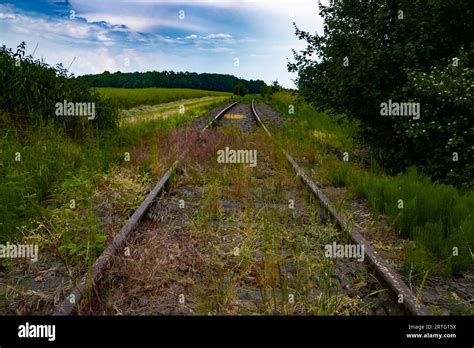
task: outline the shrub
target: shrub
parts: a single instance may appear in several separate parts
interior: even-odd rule
[[[3,46],[0,52],[0,83],[1,87],[0,112],[4,123],[13,122],[16,127],[38,126],[43,123],[50,121],[72,134],[79,134],[85,129],[91,127],[98,129],[114,128],[117,124],[118,114],[116,109],[106,100],[102,99],[100,95],[83,82],[72,78],[61,64],[51,67],[39,60],[34,60],[31,55],[25,57],[25,43],[21,43],[15,52]],[[55,115],[56,103],[65,101],[83,103],[95,103],[95,119],[89,121],[87,117],[59,117]]]
[[[463,183],[466,189],[474,187],[474,146],[472,116],[474,112],[474,104],[472,96],[474,92],[474,86],[472,82],[474,78],[474,69],[466,68],[462,59],[458,66],[449,65],[442,68],[434,67],[430,73],[412,71],[408,73],[408,88],[413,97],[421,103],[421,116],[419,120],[399,123],[395,127],[403,136],[398,137],[401,147],[405,148],[404,157],[405,165],[417,164],[423,172],[430,173],[433,180],[438,180],[453,184]]]
[[[288,64],[289,71],[298,73],[299,93],[309,102],[321,110],[326,109],[335,114],[343,113],[362,122],[364,139],[372,144],[379,152],[387,168],[395,172],[403,170],[414,164],[434,179],[458,185],[472,187],[473,162],[472,151],[473,141],[468,136],[473,130],[472,116],[474,109],[472,94],[472,70],[474,63],[474,48],[472,41],[474,14],[470,0],[397,0],[391,1],[349,0],[345,1],[331,1],[329,6],[320,6],[325,23],[323,35],[315,35],[296,29],[297,38],[307,41],[308,47],[300,52],[294,52],[295,61]],[[381,117],[380,104],[389,100],[404,102],[420,102],[422,110],[421,120],[413,121],[407,117]],[[459,58],[459,67],[445,66],[454,58]],[[457,150],[460,160],[453,163],[452,156]]]

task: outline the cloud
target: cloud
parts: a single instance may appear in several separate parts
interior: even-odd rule
[[[125,14],[117,14],[101,12],[81,12],[81,17],[87,18],[87,21],[92,23],[102,21],[116,25],[124,25],[131,30],[143,32],[147,32],[155,30],[159,28],[168,28],[192,31],[197,31],[201,32],[207,29],[201,25],[192,22],[188,20],[184,20],[167,18],[159,18],[155,16],[129,15]]]
[[[45,37],[50,39],[59,38],[64,38],[78,40],[85,40],[103,42],[112,41],[108,34],[109,29],[101,25],[91,25],[78,18],[74,19],[66,18],[53,20],[39,16],[23,14],[15,14],[10,6],[0,5],[0,19],[4,24],[9,24],[12,31],[28,35],[35,34],[40,34]]]
[[[165,70],[175,69],[204,72],[234,73],[246,78],[263,78],[268,82],[277,79],[286,86],[292,86],[291,76],[286,70],[286,59],[292,57],[291,50],[303,48],[305,43],[295,37],[292,22],[296,22],[301,29],[313,32],[322,29],[322,20],[317,13],[317,0],[182,0],[178,1],[168,0],[70,0],[68,6],[55,6],[53,0],[37,0],[30,2],[19,0],[5,0],[16,4],[4,4],[0,4],[0,29],[2,33],[2,43],[12,47],[23,41],[32,47],[39,41],[39,48],[35,55],[45,55],[49,63],[63,62],[66,66],[77,56],[72,68],[76,74],[93,73],[104,71],[142,71],[158,69]],[[239,57],[242,63],[237,70],[233,66],[233,57]],[[68,14],[71,9],[76,12],[76,19],[69,19]],[[181,9],[185,11],[185,19],[178,19]],[[129,58],[131,66],[124,66],[124,60]]]
[[[323,5],[327,5],[330,0],[238,0],[240,1],[232,0],[120,0],[124,3],[131,3],[140,4],[144,6],[172,6],[185,5],[203,8],[230,11],[248,16],[251,18],[257,16],[271,18],[270,23],[273,27],[278,28],[282,22],[276,21],[274,17],[279,17],[280,20],[285,19],[287,23],[291,24],[294,20],[307,30],[318,30],[322,28],[322,19],[317,15],[318,6],[318,2],[321,1]]]
[[[158,44],[176,44],[176,39],[155,34],[143,33],[132,30],[123,24],[113,24],[106,21],[99,21],[91,22],[77,15],[75,18],[65,17],[48,17],[43,15],[24,12],[14,13],[15,7],[0,4],[0,24],[7,25],[10,32],[31,36],[40,37],[53,41],[63,40],[73,44],[79,44],[84,43],[111,46],[119,43],[121,46],[134,45],[138,42],[149,45]]]
[[[15,19],[16,17],[17,16],[11,13],[0,13],[0,20],[6,20]]]
[[[183,38],[177,38],[177,40],[219,40],[232,39],[233,37],[232,35],[228,34],[220,33],[216,33],[218,34],[211,34],[203,36],[202,36],[196,34],[192,34],[187,36]]]
[[[216,39],[214,38],[221,39],[225,39],[232,38],[232,35],[228,34],[218,33],[220,34],[210,34],[206,36],[205,35],[205,39]]]

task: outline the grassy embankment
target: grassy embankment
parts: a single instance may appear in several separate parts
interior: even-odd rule
[[[275,93],[268,102],[290,121],[290,126],[279,135],[280,140],[296,156],[307,159],[315,170],[317,178],[325,184],[336,186],[346,186],[350,195],[365,199],[373,213],[386,215],[393,228],[401,237],[416,241],[408,244],[403,253],[403,263],[402,270],[421,279],[426,272],[449,275],[460,274],[468,269],[472,262],[474,249],[474,192],[462,192],[451,186],[432,182],[413,168],[395,176],[387,175],[382,168],[355,138],[357,134],[358,123],[350,122],[342,116],[338,119],[332,118],[324,113],[318,112],[308,104],[301,102],[286,92]],[[289,105],[294,105],[294,114],[289,113]],[[348,155],[348,161],[343,161],[344,153]]]
[[[105,244],[101,209],[97,209],[97,203],[105,200],[111,213],[125,217],[140,204],[148,187],[155,182],[163,169],[162,157],[158,152],[158,143],[165,134],[176,127],[202,114],[223,101],[224,94],[217,95],[213,92],[180,90],[175,95],[173,89],[154,89],[153,93],[137,94],[110,88],[106,95],[123,99],[122,105],[137,105],[141,103],[159,104],[164,101],[182,100],[178,103],[164,105],[168,117],[149,120],[145,122],[123,123],[119,128],[102,130],[90,129],[76,137],[67,134],[52,123],[45,123],[38,127],[20,130],[6,123],[0,139],[0,173],[2,180],[0,191],[0,242],[18,242],[25,239],[40,244],[40,248],[46,249],[75,265],[79,265],[97,255]],[[181,101],[187,98],[195,98],[207,93],[213,97],[202,100]],[[185,112],[179,113],[179,105],[186,105]],[[139,119],[139,111],[134,114]]]

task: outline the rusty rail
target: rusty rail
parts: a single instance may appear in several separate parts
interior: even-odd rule
[[[74,314],[78,308],[84,295],[90,286],[94,286],[97,282],[99,278],[106,270],[113,256],[122,248],[127,238],[139,223],[157,196],[163,189],[170,178],[172,174],[179,165],[178,160],[173,163],[153,189],[123,227],[104,251],[97,259],[94,264],[91,273],[85,274],[77,285],[56,310],[53,315],[58,316],[65,316]],[[201,130],[202,133],[239,102],[237,101],[227,106],[222,110]]]
[[[363,246],[366,254],[379,275],[389,287],[397,296],[401,296],[403,306],[414,316],[429,315],[426,308],[416,297],[391,266],[373,249],[368,241],[363,237],[361,233],[350,224],[346,216],[337,211],[328,198],[303,170],[286,150],[283,150],[285,156],[297,174],[335,220],[340,228],[350,233],[352,240],[356,243]],[[271,133],[262,121],[256,110],[254,100],[252,100],[252,112],[257,121],[271,138]]]

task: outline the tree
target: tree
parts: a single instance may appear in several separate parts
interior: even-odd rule
[[[474,104],[467,91],[457,97],[465,98],[461,103],[454,98],[445,98],[444,91],[458,93],[461,80],[456,78],[464,68],[466,83],[472,75],[474,59],[474,47],[472,39],[474,30],[474,14],[471,0],[396,0],[390,1],[349,0],[345,1],[331,1],[330,6],[320,6],[325,25],[324,35],[315,35],[302,31],[295,25],[297,38],[307,42],[307,48],[299,52],[294,52],[294,61],[288,64],[289,71],[298,73],[297,83],[300,95],[319,109],[330,110],[334,114],[345,113],[348,117],[362,120],[362,134],[379,152],[384,162],[395,171],[401,170],[411,165],[416,165],[435,179],[455,184],[463,184],[470,163],[474,162],[473,142],[459,129],[472,130],[472,112]],[[381,103],[391,101],[421,103],[421,117],[417,120],[407,117],[381,117]],[[417,82],[426,84],[432,75],[436,83],[443,84],[442,77],[452,76],[442,94],[431,93],[435,88],[423,91],[416,87]],[[464,157],[456,162],[446,160],[455,152],[447,141],[457,138],[457,151]],[[465,173],[460,177],[447,173],[459,170]],[[423,135],[409,131],[412,126],[421,130]],[[448,70],[444,75],[437,73],[437,69]],[[456,127],[446,127],[455,121]],[[432,105],[444,106],[435,110]],[[459,59],[453,67],[454,58]]]
[[[270,96],[273,92],[272,87],[268,86],[265,85],[260,88],[260,93],[262,97]]]
[[[248,93],[248,89],[246,88],[244,84],[240,83],[234,87],[234,94],[238,95],[243,97],[244,96]]]
[[[278,81],[276,80],[272,82],[271,87],[273,93],[276,92],[280,91],[284,88],[281,86],[280,86]]]

